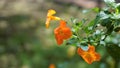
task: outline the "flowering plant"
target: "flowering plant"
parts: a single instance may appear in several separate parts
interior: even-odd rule
[[[61,45],[65,39],[66,41],[66,45],[72,45],[78,47],[77,51],[78,55],[79,55],[89,64],[90,64],[94,61],[100,61],[101,57],[99,53],[95,52],[95,48],[100,46],[104,46],[106,49],[115,60],[116,61],[120,61],[120,53],[118,53],[120,50],[120,34],[119,36],[120,28],[120,3],[115,3],[115,1],[113,0],[104,0],[106,7],[102,9],[96,8],[95,8],[91,10],[95,10],[97,13],[96,17],[92,20],[86,24],[87,20],[85,19],[83,19],[80,21],[75,20],[77,19],[71,18],[71,22],[65,23],[67,22],[59,17],[54,16],[52,15],[56,13],[56,11],[51,9],[49,10],[48,11],[46,22],[46,27],[48,28],[51,19],[52,20],[56,20],[60,21],[60,25],[56,28],[55,28],[54,32],[56,40],[58,45]],[[68,23],[71,27],[71,28],[67,26]],[[117,39],[116,40],[114,43],[113,39]],[[113,55],[116,53],[118,55]],[[116,36],[118,37],[115,37]]]

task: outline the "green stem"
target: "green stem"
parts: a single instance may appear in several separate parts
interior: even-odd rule
[[[76,38],[80,41],[79,42],[81,41],[78,31],[78,30],[75,32],[78,38]]]
[[[78,31],[79,30],[78,28],[75,32],[76,36],[77,34],[77,40],[78,38],[79,42],[81,41]],[[76,27],[74,23],[72,25],[73,28]],[[70,24],[70,23],[69,22],[69,24]]]

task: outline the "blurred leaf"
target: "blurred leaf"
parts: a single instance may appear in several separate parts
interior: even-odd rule
[[[116,1],[114,0],[104,0],[105,3],[114,3]]]
[[[110,26],[111,22],[111,20],[109,18],[107,19],[102,20],[100,24],[105,27],[106,26]]]
[[[120,22],[118,21],[117,20],[114,24],[114,31],[116,32],[120,31]]]
[[[113,14],[111,18],[114,19],[120,19],[120,14]]]
[[[94,28],[93,25],[95,25],[95,20],[93,20],[89,22],[88,25],[83,28],[84,31],[88,34],[92,32],[93,32]]]
[[[73,35],[73,37],[68,40],[67,39],[66,45],[70,45],[77,46],[78,40],[77,41],[77,36]]]
[[[110,7],[114,8],[115,6],[115,0],[104,0],[105,3]]]
[[[114,44],[107,44],[106,48],[108,52],[112,57],[114,59],[119,61],[120,59],[120,47],[118,45]]]
[[[94,11],[98,13],[100,10],[98,7],[96,7],[92,9]]]
[[[115,5],[117,12],[118,13],[120,13],[120,3],[118,3]]]
[[[99,13],[99,16],[101,20],[106,19],[110,17],[110,15],[105,13],[106,12],[102,11]]]

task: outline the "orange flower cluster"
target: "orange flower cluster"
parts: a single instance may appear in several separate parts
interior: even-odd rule
[[[58,45],[60,45],[64,42],[62,41],[68,39],[72,36],[72,32],[70,28],[66,26],[66,22],[63,20],[61,20],[61,18],[54,16],[53,16],[56,12],[57,11],[51,9],[49,10],[48,11],[46,22],[45,25],[46,23],[46,28],[48,28],[51,20],[60,20],[60,25],[56,28],[55,28],[54,32],[56,40]]]
[[[72,32],[70,28],[67,26],[65,21],[58,17],[52,15],[56,14],[56,11],[51,9],[49,10],[48,11],[46,22],[45,25],[46,23],[46,28],[49,28],[49,25],[51,20],[59,20],[60,21],[60,25],[56,28],[54,30],[55,37],[58,45],[60,45],[64,42],[63,41],[68,39],[72,36]],[[90,64],[95,61],[99,61],[100,59],[100,55],[99,54],[95,52],[95,47],[90,45],[88,45],[88,49],[89,50],[85,51],[81,48],[78,48],[77,52],[79,56],[80,55],[88,64]],[[50,64],[49,68],[55,68],[55,65],[54,64]]]
[[[88,49],[89,50],[85,51],[80,48],[79,47],[77,51],[78,55],[79,55],[89,64],[90,64],[95,61],[99,61],[100,59],[100,54],[99,54],[95,52],[95,47],[90,45],[88,45]]]

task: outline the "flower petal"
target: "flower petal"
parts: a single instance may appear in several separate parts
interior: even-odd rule
[[[63,43],[63,39],[61,35],[59,35],[59,28],[56,28],[54,31],[55,37],[58,45],[61,45]]]
[[[49,11],[48,9],[48,13],[47,16],[51,16],[57,13],[56,12],[56,11],[52,9],[50,9]]]
[[[95,61],[100,61],[100,57],[101,59],[100,54],[96,53],[95,53]]]
[[[88,51],[85,51],[81,49],[83,48],[78,48],[78,51],[77,49],[78,55],[79,55],[89,64],[90,64],[95,61],[99,61],[100,59],[100,54],[96,53],[95,51],[95,47],[94,46],[90,46],[89,44],[88,48],[89,47]]]
[[[50,18],[47,18],[45,25],[46,25],[46,28],[49,28],[50,22]]]
[[[62,30],[64,34],[63,35],[63,39],[67,39],[71,37],[72,36],[72,32],[69,27],[64,27],[66,28],[62,28]]]
[[[83,56],[81,57],[89,64],[91,64],[94,60],[94,58],[90,55],[92,54],[87,53]]]
[[[63,20],[61,20],[60,23],[60,27],[66,27],[66,22]]]
[[[95,52],[95,47],[90,45],[89,43],[88,45],[88,49],[89,47],[88,52]]]
[[[55,16],[52,20],[61,20],[61,18]]]
[[[49,10],[48,10],[46,22],[45,25],[46,23],[46,28],[49,28],[50,21],[53,20],[61,20],[59,17],[53,16],[56,12],[57,11],[51,9]]]
[[[83,55],[85,54],[85,50],[84,52],[81,48],[78,48],[77,51],[78,55],[82,56]]]

